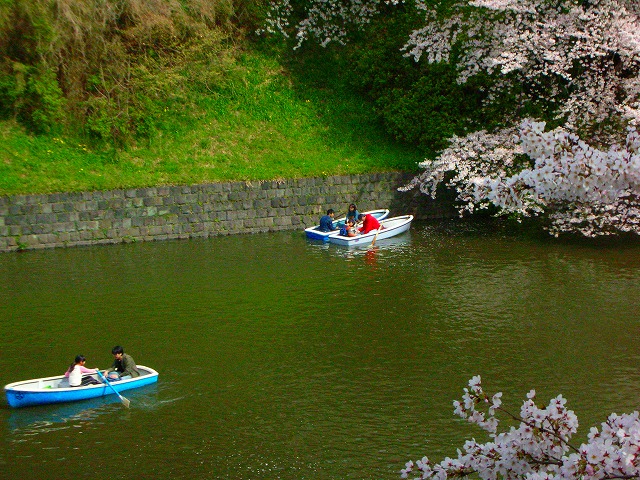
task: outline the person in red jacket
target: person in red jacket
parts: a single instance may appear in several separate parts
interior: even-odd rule
[[[379,222],[373,215],[369,214],[360,214],[358,219],[363,222],[363,226],[359,230],[360,233],[365,234],[375,230],[379,229],[381,226]]]

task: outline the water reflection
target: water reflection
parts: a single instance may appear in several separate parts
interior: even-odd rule
[[[121,452],[116,478],[233,478],[396,479],[406,460],[427,454],[453,455],[465,436],[482,436],[452,416],[452,404],[472,375],[481,374],[489,389],[505,391],[505,405],[516,412],[528,389],[535,388],[543,402],[562,392],[582,422],[577,444],[585,437],[585,430],[613,411],[624,413],[637,409],[639,352],[640,247],[632,245],[593,246],[514,237],[497,230],[471,228],[468,224],[415,222],[408,234],[376,242],[373,248],[348,248],[308,241],[301,232],[293,232],[0,255],[0,303],[0,383],[20,380],[63,372],[72,357],[81,352],[90,359],[90,366],[106,367],[111,361],[110,348],[119,343],[140,362],[161,372],[156,391],[126,394],[133,406],[126,412],[115,397],[105,404],[73,404],[83,410],[69,413],[64,406],[13,411],[0,408],[7,448],[0,456],[4,476],[45,479],[55,469],[58,478],[86,477],[88,458],[95,459],[92,469],[113,480],[113,466],[104,452]],[[122,450],[122,436],[132,448]]]
[[[12,433],[12,438],[15,440],[25,436],[31,436],[65,428],[71,428],[84,423],[89,423],[95,420],[100,416],[113,412],[114,408],[123,408],[119,399],[115,394],[82,401],[15,409],[10,409],[7,424]],[[157,398],[157,385],[149,385],[133,391],[123,392],[133,404],[133,408],[152,410],[158,406],[160,402]]]

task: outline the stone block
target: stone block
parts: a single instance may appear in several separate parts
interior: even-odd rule
[[[39,243],[38,235],[30,234],[28,235],[21,235],[18,239],[18,244],[21,245],[27,246],[31,248],[32,248]]]
[[[129,206],[137,209],[140,208],[141,208],[144,206],[143,202],[143,198],[137,197],[132,199],[131,198]]]
[[[244,200],[248,199],[248,195],[247,192],[239,191],[235,191],[237,192],[233,192],[229,193],[228,199],[235,202]]]
[[[27,202],[27,196],[25,195],[14,195],[11,200],[13,204],[18,205],[25,205]]]
[[[54,233],[55,232],[72,232],[76,230],[74,222],[57,222],[52,225]]]
[[[14,203],[9,206],[9,215],[15,216],[24,214],[23,205]]]
[[[279,226],[288,226],[292,225],[292,222],[290,217],[286,216],[282,216],[278,217],[274,217],[274,225]]]
[[[213,183],[215,184],[208,184],[202,185],[202,189],[201,190],[202,192],[208,194],[223,192],[222,185],[218,183]]]
[[[133,227],[140,227],[144,226],[144,219],[141,217],[133,217],[131,218],[130,219],[132,228]]]
[[[58,238],[57,235],[52,234],[48,233],[49,234],[40,234],[35,236],[38,238],[38,243],[46,245],[49,244],[53,244],[57,243]]]
[[[83,221],[85,222],[78,221],[80,222],[76,222],[76,227],[78,231],[89,230],[98,230],[100,229],[100,225],[98,221]]]
[[[42,223],[40,224],[36,224],[31,226],[31,232],[35,234],[47,234],[52,232],[53,228],[51,223]]]

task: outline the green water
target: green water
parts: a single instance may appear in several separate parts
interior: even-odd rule
[[[158,385],[124,393],[132,405],[128,411],[114,398],[14,410],[0,403],[4,442],[0,454],[0,478],[212,479],[397,479],[407,459],[453,455],[466,437],[487,438],[452,414],[452,406],[471,376],[480,374],[489,391],[504,391],[505,406],[517,413],[526,393],[534,387],[543,402],[562,392],[582,423],[574,444],[584,440],[589,426],[601,423],[610,412],[624,413],[639,409],[640,325],[640,245],[598,246],[520,239],[458,225],[418,223],[403,237],[378,242],[373,250],[354,250],[307,241],[300,231],[182,241],[54,250],[0,255],[0,384],[63,373],[76,354],[88,356],[87,367],[108,367],[112,345],[120,344],[140,363],[160,371]]]

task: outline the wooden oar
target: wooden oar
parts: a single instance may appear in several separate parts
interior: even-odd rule
[[[122,404],[127,408],[129,408],[130,402],[127,398],[123,397],[113,386],[102,373],[98,370],[97,372],[100,377],[114,392],[120,399]]]
[[[379,232],[382,227],[381,225],[377,230],[372,242],[369,248],[372,248],[374,246]]]

